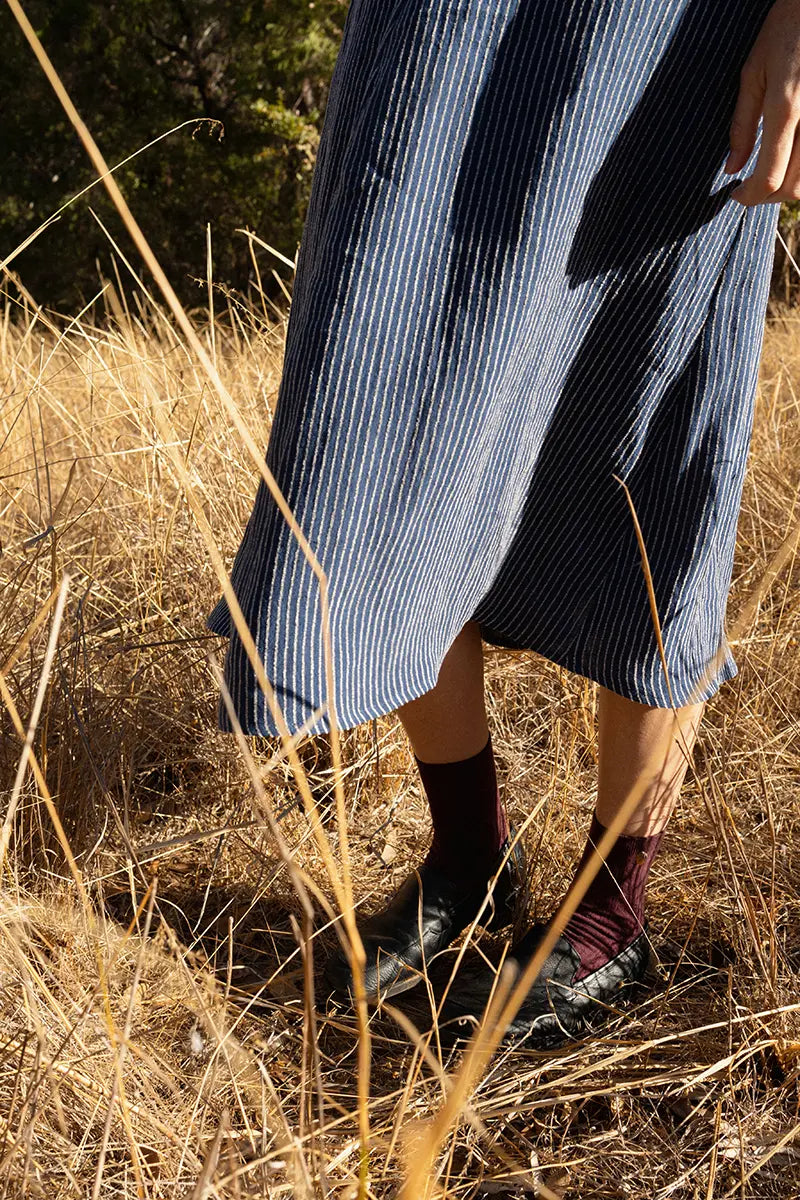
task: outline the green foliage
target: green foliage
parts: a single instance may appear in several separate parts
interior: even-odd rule
[[[175,126],[198,117],[211,120],[175,133],[119,171],[117,178],[163,265],[184,299],[197,302],[201,296],[193,279],[205,273],[206,224],[212,224],[216,277],[237,288],[246,288],[252,271],[248,242],[236,229],[247,227],[292,258],[301,235],[316,147],[348,0],[101,0],[26,0],[25,10],[109,163],[115,164]],[[93,173],[84,152],[6,5],[0,9],[4,70],[0,74],[2,193],[0,200],[0,257],[4,257],[44,220],[91,181]],[[112,249],[91,208],[127,255],[130,244],[101,187],[73,206],[13,263],[37,300],[69,310],[98,290],[98,270],[110,274]]]
[[[317,143],[348,0],[25,0],[26,11],[108,161],[113,165],[181,123],[204,117],[206,123],[177,131],[118,172],[117,178],[175,287],[189,304],[202,300],[195,279],[205,275],[206,225],[212,224],[216,278],[244,290],[253,273],[248,242],[236,229],[248,227],[292,259],[301,236]],[[0,202],[0,260],[13,251],[40,223],[93,180],[90,164],[6,5],[0,2],[0,32],[5,57],[0,78],[0,162],[4,176]],[[101,186],[71,208],[15,260],[14,266],[38,301],[72,311],[96,292],[100,275],[111,275],[112,248],[99,220],[127,255],[129,242]],[[790,303],[798,301],[798,271],[779,244],[773,276],[773,296]],[[785,205],[780,229],[796,261],[800,247],[799,205]]]

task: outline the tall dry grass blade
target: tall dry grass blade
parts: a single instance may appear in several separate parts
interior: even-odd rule
[[[28,626],[24,634],[19,640],[10,655],[0,667],[0,676],[7,677],[16,663],[29,647],[37,631],[46,620],[59,595],[59,589],[54,589],[36,614],[33,620]]]
[[[105,179],[105,175],[101,174],[52,214],[18,245],[4,260],[0,260],[0,271],[7,271],[14,260],[21,254],[44,232],[53,224],[57,222],[65,211]],[[196,128],[204,124],[219,128],[221,124],[216,118],[198,117],[183,122],[165,132],[138,149],[108,170],[110,176],[165,139],[189,126]]]
[[[262,313],[265,326],[269,325],[269,318],[266,305],[266,301],[260,268],[256,254],[253,238],[249,235],[251,231],[241,230],[237,230],[237,232],[243,232],[248,238],[248,249],[256,280],[256,287],[261,305]]]
[[[320,603],[337,817],[341,850],[342,875],[340,888],[342,916],[348,936],[354,983],[355,1000],[360,1022],[359,1057],[359,1112],[363,1142],[359,1200],[364,1200],[367,1192],[369,1131],[368,1104],[370,1069],[368,1028],[363,974],[365,955],[355,921],[344,793],[341,776],[341,749],[334,703],[334,671],[331,648],[327,579],[307,540],[263,458],[263,451],[259,448],[201,343],[191,322],[143,234],[95,142],[73,103],[18,0],[7,1],[37,59],[98,172],[127,229],[158,285],[194,353],[209,376],[271,493],[318,580]],[[217,556],[218,573],[233,621],[266,695],[282,737],[289,738],[288,730],[271,688],[221,559]],[[334,870],[331,880],[335,888],[339,883],[339,872]]]
[[[744,1173],[739,1183],[734,1186],[724,1193],[722,1200],[729,1200],[737,1194],[744,1194],[743,1187],[750,1179],[764,1168],[775,1156],[800,1137],[800,1122],[787,1131],[757,1162]]]
[[[266,792],[261,775],[250,752],[221,671],[217,665],[212,663],[212,669],[221,692],[243,759],[247,765],[252,785],[260,807],[265,816],[281,860],[285,865],[295,891],[302,904],[303,916],[301,947],[303,966],[305,1022],[303,1032],[304,1051],[303,1062],[309,1049],[308,1040],[310,1036],[313,1073],[317,1094],[317,1108],[320,1132],[325,1126],[324,1092],[317,1043],[317,1030],[313,975],[313,907],[309,894],[309,881],[299,869],[286,842]],[[324,1163],[320,1154],[318,1161],[323,1190],[328,1191]],[[312,1150],[316,1149],[316,1130],[312,1128]],[[293,1152],[294,1142],[293,1138],[288,1150]],[[301,1128],[300,1139],[304,1136]]]
[[[431,1052],[429,1046],[430,1035],[422,1035],[405,1013],[388,1003],[384,1003],[381,1008],[389,1014],[405,1033],[409,1041],[415,1048],[419,1061],[427,1065],[442,1087],[442,1091],[446,1094],[451,1082],[440,1062]],[[542,1182],[535,1179],[529,1170],[496,1146],[494,1148],[504,1165],[515,1186],[523,1186],[530,1189],[543,1200],[563,1200]],[[488,1140],[486,1126],[470,1104],[466,1102],[459,1115],[476,1130],[479,1135]],[[443,1198],[451,1193],[446,1189],[438,1194]],[[407,1089],[411,1075],[407,1079]]]
[[[206,1200],[212,1187],[213,1179],[218,1163],[223,1136],[228,1132],[229,1121],[227,1111],[225,1111],[220,1120],[214,1138],[206,1156],[201,1172],[191,1194],[190,1200]]]
[[[33,750],[28,748],[28,761],[38,787],[40,795],[46,807],[80,897],[87,932],[94,928],[94,916],[81,872],[78,866],[40,765]],[[16,731],[22,740],[25,736],[25,730],[15,703],[2,674],[0,674],[0,696],[11,717]]]
[[[25,735],[23,747],[16,775],[0,832],[0,874],[4,866],[24,779],[31,764],[33,741],[46,695],[67,598],[70,582],[69,576],[65,574],[62,579],[55,606],[48,644],[33,707]]]
[[[800,267],[792,254],[790,249],[785,240],[778,227],[776,230],[776,235],[781,244],[786,255],[794,268],[796,273],[800,276]]]
[[[211,347],[211,358],[215,371],[218,371],[215,313],[213,281],[213,265],[211,224],[210,221],[207,225],[207,287],[209,324]]]
[[[653,627],[671,706],[675,710],[674,699],[663,640],[660,620],[646,546],[638,517],[629,488],[625,482],[614,474],[612,477],[623,489],[632,519],[641,559],[643,573],[647,589],[648,599]]]
[[[236,232],[241,233],[248,238],[251,244],[255,243],[273,254],[276,258],[294,271],[296,270],[296,262],[291,260],[260,238],[253,232],[249,230],[237,227]]]
[[[760,606],[783,570],[793,563],[800,547],[800,519],[791,526],[781,543],[774,552],[758,583],[751,591],[734,621],[727,640],[729,644],[735,644],[743,638],[747,629],[754,623]],[[697,697],[723,663],[727,652],[727,646],[723,644],[708,664],[693,691],[693,696]]]
[[[130,1111],[126,1096],[123,1069],[130,1039],[133,1011],[141,980],[144,955],[146,951],[156,896],[157,880],[154,878],[140,906],[145,912],[145,923],[133,978],[121,1038],[117,1033],[110,1010],[107,1010],[111,1043],[115,1050],[114,1077],[97,1158],[97,1164],[91,1200],[99,1200],[113,1118],[117,1103],[119,1103],[127,1136],[138,1194],[144,1198],[147,1194],[142,1171],[142,1164],[135,1136],[132,1128]]]

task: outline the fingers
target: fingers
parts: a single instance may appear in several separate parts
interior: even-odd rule
[[[797,147],[797,132],[800,125],[800,4],[795,0],[775,0],[740,73],[739,90],[730,128],[730,153],[723,169],[729,174],[741,170],[753,153],[761,124],[761,141],[754,169],[729,195],[744,206],[800,199],[800,151]]]
[[[769,202],[774,203],[784,201],[795,201],[800,199],[800,134],[796,129],[792,152],[782,185],[769,197]]]
[[[766,90],[766,73],[748,60],[741,71],[739,92],[731,123],[730,134],[730,153],[724,167],[726,173],[734,173],[744,167],[755,145],[759,118],[763,107]]]
[[[751,175],[730,194],[732,198],[745,205],[753,205],[777,199],[776,195],[783,186],[793,153],[795,132],[800,114],[797,101],[790,93],[768,94],[764,100],[762,138],[756,165]]]

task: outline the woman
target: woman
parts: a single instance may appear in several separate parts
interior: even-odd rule
[[[779,201],[800,196],[800,0],[491,0],[352,0],[332,82],[297,268],[284,369],[266,460],[328,578],[335,690],[327,696],[318,580],[263,483],[233,568],[232,583],[290,731],[325,732],[333,710],[342,729],[397,709],[415,755],[434,821],[432,850],[384,910],[363,924],[369,995],[387,995],[414,984],[432,955],[451,943],[482,907],[496,926],[509,920],[522,865],[509,853],[483,696],[482,641],[535,651],[599,684],[599,795],[583,861],[635,786],[644,796],[565,929],[514,1025],[517,1032],[550,1037],[555,994],[560,1025],[577,1030],[587,1008],[642,975],[648,958],[643,899],[647,874],[682,781],[704,703],[737,671],[724,635],[724,615],[750,430]],[[276,721],[222,600],[209,619],[210,628],[230,636],[225,680],[245,732],[275,736]],[[450,1011],[479,1009],[490,980],[467,977]],[[328,990],[347,995],[350,969],[341,953],[327,964]],[[654,621],[633,512],[642,531],[661,639]],[[535,929],[511,951],[524,963],[541,934]]]

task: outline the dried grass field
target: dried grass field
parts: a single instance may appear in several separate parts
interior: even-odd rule
[[[310,811],[284,747],[216,732],[216,674],[223,646],[202,624],[220,591],[211,546],[229,563],[253,498],[258,473],[230,414],[173,322],[144,292],[108,285],[99,303],[72,321],[47,315],[12,281],[0,297],[2,794],[0,926],[0,1198],[419,1197],[426,1191],[412,1171],[433,1151],[429,1193],[455,1197],[696,1198],[800,1196],[800,570],[790,549],[800,513],[800,319],[791,310],[769,313],[730,610],[740,674],[710,704],[691,774],[653,871],[649,902],[654,953],[653,988],[591,1038],[555,1053],[496,1053],[458,1096],[462,1056],[438,1041],[425,991],[369,1015],[369,1043],[353,1014],[312,1004],[313,976],[336,937],[330,923],[338,908],[325,856],[342,863],[342,828],[333,790],[335,748],[324,738],[300,744],[299,763],[317,807]],[[568,879],[591,812],[595,763],[594,686],[534,656],[486,649],[490,715],[509,815],[525,828],[533,916],[549,914]],[[395,716],[342,734],[340,778],[356,907],[375,907],[423,855],[430,832],[410,750]],[[265,444],[279,376],[286,319],[263,299],[251,309],[217,292],[216,310],[193,314],[199,336],[258,446]],[[496,960],[504,942],[477,932],[481,950]]]

